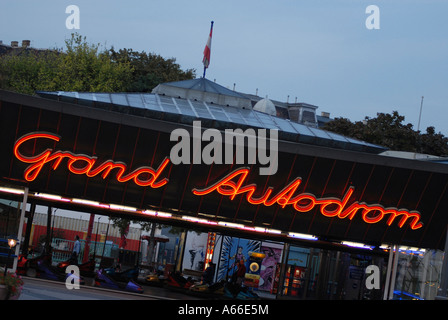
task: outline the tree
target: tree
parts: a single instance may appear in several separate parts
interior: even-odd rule
[[[27,48],[16,49],[0,57],[0,88],[33,95],[35,91],[71,91],[104,92],[124,91],[131,78],[132,69],[129,63],[117,63],[110,60],[106,51],[99,51],[99,45],[92,45],[87,43],[86,38],[76,34],[72,34],[71,39],[66,40],[66,50],[39,50]]]
[[[0,88],[27,94],[32,94],[38,90],[45,90],[54,85],[54,80],[56,76],[57,66],[59,62],[59,52],[50,50],[40,51],[42,52],[23,49],[16,49],[21,51],[17,53],[13,52],[0,57]]]
[[[431,126],[426,129],[426,133],[419,136],[418,145],[419,143],[419,149],[421,153],[444,156],[448,155],[448,138],[439,132],[440,133],[435,133],[435,128]]]
[[[448,155],[448,138],[444,137],[441,133],[435,133],[434,127],[428,127],[425,135],[413,129],[413,125],[404,123],[405,117],[400,115],[397,111],[393,111],[392,114],[378,113],[376,118],[365,117],[364,121],[360,121],[353,123],[349,120],[345,118],[337,118],[327,123],[322,129],[371,143],[383,146],[396,151],[404,151],[421,153],[439,156],[444,156]]]
[[[132,49],[121,49],[117,51],[113,49],[100,50],[100,44],[89,44],[83,36],[76,34],[72,34],[71,38],[65,41],[66,49],[40,50],[29,48],[16,48],[0,55],[0,88],[27,94],[33,94],[37,91],[67,91],[90,92],[150,92],[158,83],[191,79],[195,78],[195,72],[192,68],[183,71],[174,58],[165,59],[159,55],[133,51]]]
[[[156,86],[161,83],[174,81],[178,81],[192,79],[195,77],[195,70],[193,69],[182,70],[179,64],[177,64],[175,58],[166,59],[154,53],[138,52],[134,51],[131,49],[120,49],[116,52],[114,48],[111,48],[108,53],[111,61],[118,63],[129,63],[133,69],[131,80],[126,88],[126,91],[131,92],[149,92]]]
[[[129,63],[116,63],[111,61],[106,51],[99,51],[99,45],[92,45],[87,43],[86,38],[79,35],[72,34],[72,38],[66,41],[66,49],[65,54],[60,55],[60,59],[57,69],[55,82],[51,90],[99,92],[111,92],[124,91],[131,78],[132,69]]]

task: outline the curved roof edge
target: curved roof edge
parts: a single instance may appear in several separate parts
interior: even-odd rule
[[[376,154],[386,151],[387,148],[337,134],[264,113],[253,110],[226,106],[188,99],[175,98],[152,93],[103,93],[81,92],[48,92],[40,91],[35,93],[41,97],[90,107],[124,114],[128,114],[145,118],[151,118],[174,123],[180,123],[192,126],[194,120],[201,120],[204,128],[215,128],[220,130],[231,129],[245,129],[249,128],[278,130],[280,140],[353,151]]]

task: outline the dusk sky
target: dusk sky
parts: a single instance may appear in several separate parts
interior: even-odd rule
[[[210,21],[214,21],[211,61],[206,77],[232,90],[235,83],[237,91],[254,94],[280,101],[304,102],[318,106],[318,113],[330,112],[331,117],[344,117],[356,122],[367,117],[375,117],[377,112],[389,113],[396,110],[417,128],[422,95],[424,96],[420,130],[424,131],[430,125],[448,137],[448,18],[448,1],[442,0],[368,0],[315,0],[245,1],[153,0],[149,1],[81,0],[0,1],[0,39],[5,45],[13,41],[31,40],[31,46],[38,48],[65,48],[64,42],[74,32],[86,37],[88,42],[101,44],[103,48],[127,48],[159,54],[166,58],[175,58],[183,69],[195,69],[198,78],[203,74],[202,54],[210,29]],[[79,7],[79,29],[67,29],[65,20],[71,15],[65,11],[70,4]],[[378,29],[370,29],[365,26],[372,13],[365,13],[368,5],[376,5],[379,11]]]

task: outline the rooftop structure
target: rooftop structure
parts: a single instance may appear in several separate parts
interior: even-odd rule
[[[152,93],[95,93],[73,92],[36,92],[39,96],[88,106],[137,116],[190,125],[196,120],[200,120],[203,127],[221,129],[252,128],[259,129],[278,129],[280,139],[288,141],[377,154],[386,150],[386,148],[361,141],[319,129],[315,125],[311,126],[291,120],[273,113],[273,102],[259,101],[252,108],[252,100],[242,94],[235,92],[204,78],[161,84],[155,88]],[[317,107],[309,105],[297,111],[302,119],[308,117],[316,120],[315,114],[311,115],[307,114],[306,107],[314,111]],[[263,103],[269,104],[270,111],[266,113],[264,108]]]

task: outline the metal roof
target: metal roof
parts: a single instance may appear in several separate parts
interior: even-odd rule
[[[201,120],[202,128],[214,128],[222,130],[235,128],[278,129],[279,139],[289,141],[347,150],[372,153],[377,154],[386,150],[384,147],[372,144],[294,122],[289,120],[248,109],[220,105],[189,99],[176,98],[152,93],[102,93],[80,92],[66,92],[60,91],[52,92],[38,91],[37,95],[46,98],[88,106],[131,115],[190,125],[196,120]]]
[[[223,86],[209,80],[205,78],[198,78],[194,79],[172,82],[163,83],[160,85],[192,90],[194,90],[219,94],[229,96],[235,97],[243,99],[248,99],[247,97],[235,91],[229,89]]]

